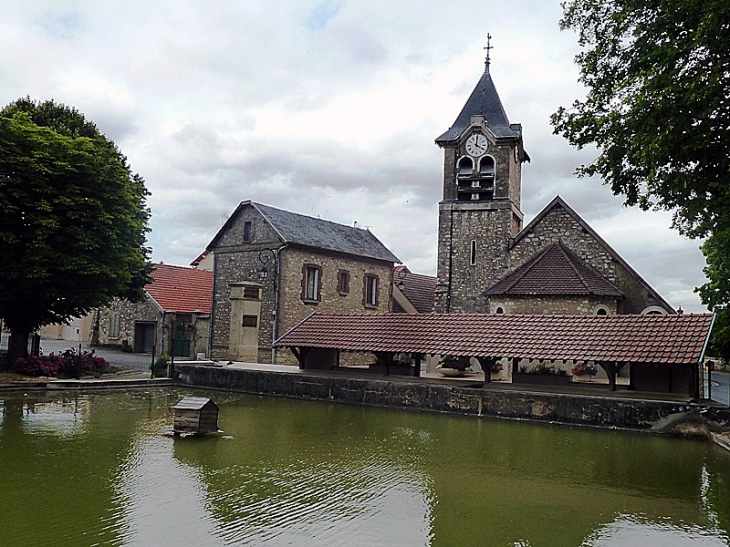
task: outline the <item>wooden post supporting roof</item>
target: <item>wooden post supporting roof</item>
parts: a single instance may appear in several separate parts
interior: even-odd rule
[[[389,375],[390,370],[390,366],[392,363],[395,353],[393,352],[373,352],[377,360],[377,363],[385,369],[385,375]]]
[[[603,368],[606,372],[608,377],[609,383],[609,391],[616,391],[616,379],[617,375],[620,371],[626,364],[612,361],[607,362],[597,362],[597,364]]]
[[[290,349],[298,361],[299,367],[301,370],[305,369],[305,360],[307,354],[311,348],[305,347],[291,347]]]

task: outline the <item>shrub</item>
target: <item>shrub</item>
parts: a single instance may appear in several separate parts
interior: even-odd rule
[[[31,356],[25,358],[21,358],[16,361],[16,372],[24,375],[37,377],[42,376],[46,376],[55,377],[59,375],[73,375],[76,370],[76,365],[75,361],[77,354],[73,348],[70,348],[58,355],[51,353],[49,355]],[[106,372],[110,370],[111,366],[104,358],[96,357],[94,350],[85,351],[81,356],[81,370],[86,372],[95,373]]]

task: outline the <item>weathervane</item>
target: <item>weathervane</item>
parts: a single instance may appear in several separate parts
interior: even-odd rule
[[[491,35],[489,32],[487,35],[487,45],[482,49],[486,50],[485,67],[487,71],[488,71],[490,63],[490,51],[494,47],[490,45],[491,39]]]

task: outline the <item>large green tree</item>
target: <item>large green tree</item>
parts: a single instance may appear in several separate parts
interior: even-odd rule
[[[141,298],[151,269],[146,241],[149,213],[146,203],[147,192],[142,177],[131,172],[126,159],[112,142],[77,110],[51,101],[43,102],[21,99],[0,110],[0,270],[0,315],[11,332],[8,362],[26,354],[28,335],[44,325],[66,321],[72,317],[84,315],[94,308],[107,305],[115,295],[134,300]]]
[[[710,238],[702,248],[709,260],[712,251],[715,264],[730,262],[729,239],[721,234],[730,233],[730,2],[725,0],[573,0],[564,3],[561,29],[575,29],[582,51],[575,57],[580,69],[580,80],[587,88],[586,99],[575,101],[570,108],[560,107],[551,119],[557,134],[561,134],[575,147],[598,146],[599,154],[593,163],[577,168],[580,176],[600,175],[615,194],[624,196],[626,204],[674,211],[674,227],[684,235],[693,238]],[[717,277],[722,270],[708,264],[709,284],[699,289],[702,301],[716,311],[729,309],[730,287]]]

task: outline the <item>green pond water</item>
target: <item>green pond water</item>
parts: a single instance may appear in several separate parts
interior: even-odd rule
[[[711,444],[642,434],[514,422],[194,390],[141,390],[124,393],[0,394],[0,547],[116,545],[133,546],[519,546],[730,546],[730,454]],[[219,406],[221,434],[200,438],[172,438],[172,408],[183,395],[211,396]]]

